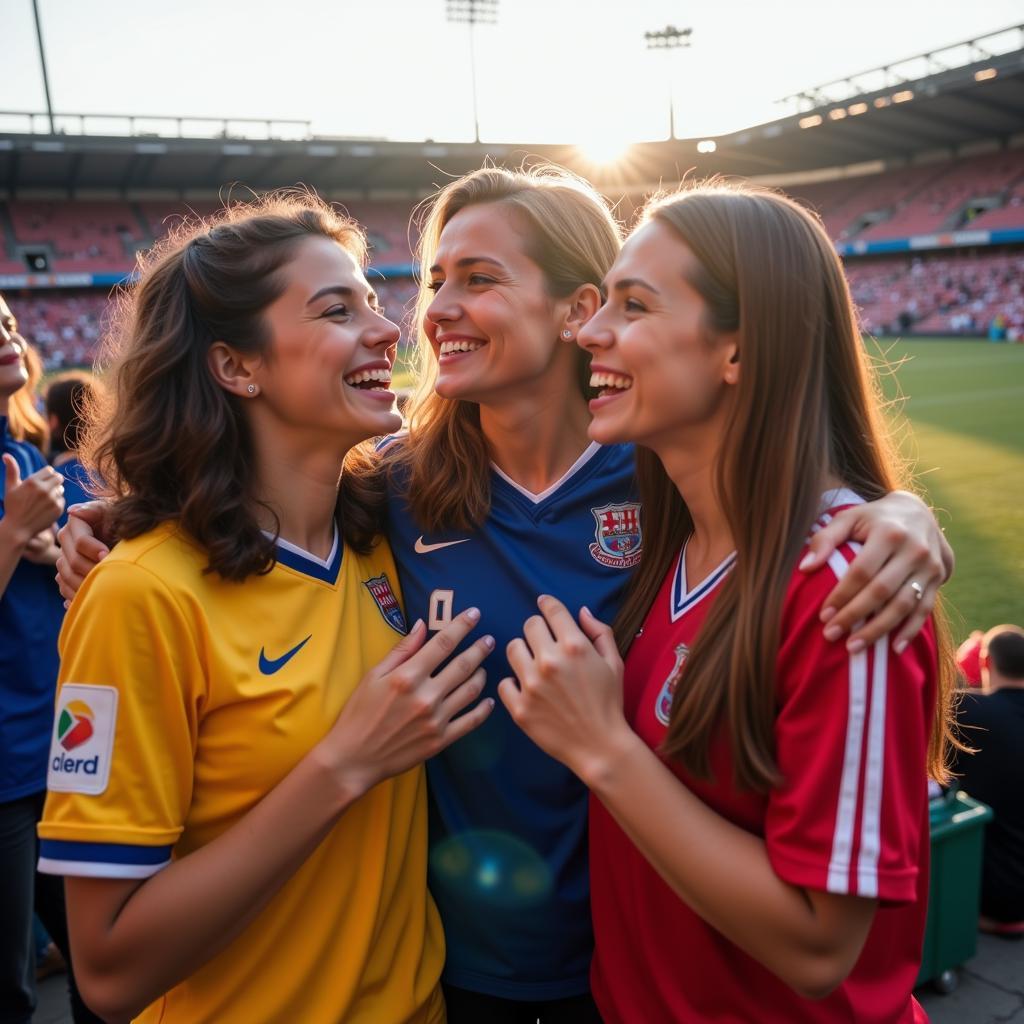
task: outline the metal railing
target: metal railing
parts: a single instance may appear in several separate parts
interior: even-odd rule
[[[776,103],[792,105],[797,114],[836,103],[842,103],[855,97],[897,87],[905,83],[990,59],[1024,48],[1024,23],[1004,29],[834,80],[779,99]]]
[[[54,134],[76,136],[119,136],[141,138],[199,138],[253,140],[309,140],[313,137],[311,120],[296,119],[220,118],[197,116],[177,116],[118,114],[53,113]],[[45,112],[0,110],[0,133],[30,134],[52,137],[49,114]]]

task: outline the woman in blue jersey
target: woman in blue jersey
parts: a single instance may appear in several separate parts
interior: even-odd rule
[[[0,295],[0,447],[3,453],[3,474],[0,480],[0,904],[4,909],[0,940],[0,1020],[28,1024],[35,1006],[33,909],[66,957],[70,956],[61,881],[36,873],[38,846],[35,829],[43,808],[48,743],[57,678],[57,638],[63,617],[62,601],[52,575],[55,552],[54,525],[64,506],[63,478],[47,465],[39,449],[45,436],[45,425],[34,406],[35,386],[41,373],[39,359],[20,334],[14,313]],[[84,1007],[70,972],[69,987],[73,1019],[79,1024],[98,1020]]]
[[[537,594],[548,591],[612,617],[642,546],[642,525],[629,446],[599,447],[587,438],[587,362],[574,344],[579,330],[601,305],[599,286],[619,250],[620,232],[605,203],[589,185],[556,168],[517,173],[489,167],[451,183],[431,202],[422,237],[420,318],[425,374],[410,411],[409,434],[385,446],[390,482],[388,528],[410,614],[438,630],[461,609],[481,602],[499,644],[486,663],[491,681],[508,674],[503,648],[533,611]],[[448,947],[444,985],[451,1021],[593,1021],[588,981],[592,944],[588,896],[585,790],[569,771],[538,749],[500,708],[482,728],[429,763],[431,844],[430,885],[441,910]],[[856,516],[849,515],[819,539],[819,557],[852,529],[869,535],[860,572],[879,579],[885,593],[897,593],[896,604],[858,635],[861,641],[904,615],[902,585],[909,575],[923,581],[929,601],[944,572],[924,540],[938,548],[940,534],[917,498],[895,496]],[[835,595],[838,634],[874,608],[849,583]],[[72,587],[90,560],[76,553],[66,580]],[[83,542],[83,556],[101,553],[92,539]]]
[[[119,310],[111,402],[92,410],[91,461],[112,495],[108,516],[119,542],[81,588],[61,635],[61,669],[41,837],[40,870],[65,876],[72,947],[84,995],[104,1019],[220,1024],[266,1022],[441,1024],[443,935],[426,887],[426,806],[422,761],[479,725],[490,711],[479,664],[494,642],[482,636],[433,674],[480,618],[471,608],[429,642],[421,621],[406,633],[394,563],[380,535],[379,492],[367,474],[366,440],[400,425],[389,378],[398,336],[363,275],[364,242],[360,229],[311,197],[272,196],[175,233],[157,248]]]

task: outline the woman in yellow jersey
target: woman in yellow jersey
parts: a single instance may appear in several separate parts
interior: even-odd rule
[[[480,663],[494,644],[486,635],[432,676],[480,618],[472,608],[427,643],[422,622],[406,632],[391,553],[378,536],[378,497],[362,468],[369,463],[362,442],[400,426],[388,382],[399,330],[384,317],[361,269],[366,250],[358,228],[315,200],[278,195],[176,235],[159,247],[120,310],[112,407],[94,412],[94,464],[113,492],[112,521],[120,542],[84,585],[66,620],[42,837],[41,869],[66,876],[71,941],[86,1001],[108,1020],[215,1022],[433,1022],[445,1019],[438,980],[445,951],[437,913],[426,891],[426,809],[422,761],[481,724],[494,704],[488,699],[466,712],[484,686]]]

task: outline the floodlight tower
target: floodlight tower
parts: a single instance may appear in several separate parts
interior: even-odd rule
[[[671,51],[689,47],[691,43],[692,28],[679,29],[670,24],[663,29],[645,32],[644,37],[648,50],[663,50],[671,56]],[[672,67],[670,62],[669,69],[669,137],[670,141],[676,137],[673,82]]]
[[[51,135],[55,134],[55,128],[49,83],[42,32],[37,0],[32,0],[32,4],[37,38],[44,90]]]
[[[480,143],[475,54],[475,29],[477,24],[495,24],[497,20],[497,12],[499,0],[447,0],[446,5],[447,18],[449,22],[467,24],[469,29],[474,125],[474,141]]]

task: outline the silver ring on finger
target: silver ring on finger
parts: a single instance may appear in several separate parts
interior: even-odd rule
[[[913,591],[915,595],[915,599],[918,603],[923,599],[924,593],[924,589],[918,581],[914,580],[909,582],[909,586]]]

